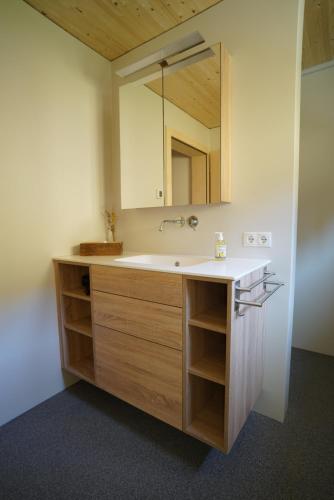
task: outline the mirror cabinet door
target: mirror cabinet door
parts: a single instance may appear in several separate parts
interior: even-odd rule
[[[154,77],[142,84],[136,82],[120,87],[120,132],[121,156],[122,208],[194,205],[205,205],[230,201],[230,125],[230,90],[229,55],[220,43],[204,51],[206,57],[184,58],[183,54],[174,57],[162,68],[159,79],[154,72]]]

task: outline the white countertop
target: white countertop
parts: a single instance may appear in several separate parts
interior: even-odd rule
[[[110,266],[164,272],[182,274],[192,276],[199,276],[224,279],[236,281],[240,280],[243,276],[269,265],[271,261],[266,259],[227,258],[225,261],[218,261],[209,256],[172,255],[177,260],[181,260],[188,257],[199,257],[205,261],[198,264],[186,266],[178,266],[158,263],[152,264],[141,264],[129,262],[120,262],[116,259],[138,255],[144,255],[143,252],[132,253],[124,253],[119,256],[82,256],[76,255],[60,257],[55,257],[54,260],[70,263],[85,264],[93,264],[105,266]]]

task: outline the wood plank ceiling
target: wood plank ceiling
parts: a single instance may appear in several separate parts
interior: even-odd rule
[[[223,0],[24,0],[29,4],[65,30],[111,61],[147,41],[170,29]],[[306,0],[305,7],[304,37],[303,48],[303,69],[334,59],[334,0]]]
[[[85,44],[106,58],[111,61],[127,52],[224,0],[24,0],[31,6]],[[166,78],[165,91],[166,98],[209,128],[217,127],[220,123],[219,108],[220,85],[219,80],[220,69],[217,61],[213,58]],[[334,0],[305,0],[304,34],[303,41],[303,69],[311,67],[334,59]],[[161,95],[161,85],[158,81],[147,85]]]
[[[191,18],[223,0],[24,0],[31,6],[55,23],[103,56],[111,61],[134,48]]]
[[[334,59],[334,0],[306,0],[305,5],[303,48],[303,69],[327,62]]]

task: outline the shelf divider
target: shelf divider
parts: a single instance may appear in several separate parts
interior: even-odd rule
[[[92,337],[92,322],[91,317],[86,317],[84,318],[79,319],[72,321],[68,321],[64,323],[64,325],[67,330],[71,330],[86,336],[88,337]]]
[[[189,318],[188,323],[189,325],[198,327],[213,331],[219,333],[226,334],[226,314],[224,309],[220,309],[216,308],[217,309],[209,309],[203,312],[195,314]]]
[[[89,301],[90,303],[91,299],[90,296],[85,293],[84,289],[77,287],[79,288],[71,289],[64,289],[62,292],[63,295],[70,297],[76,298],[82,300]]]
[[[188,372],[194,375],[198,376],[207,380],[215,382],[222,385],[225,385],[225,352],[223,357],[220,353],[210,353],[199,360],[190,365]]]

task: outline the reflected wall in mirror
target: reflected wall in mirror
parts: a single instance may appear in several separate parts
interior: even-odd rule
[[[161,97],[146,86],[135,82],[120,87],[119,92],[120,120],[120,149],[121,171],[121,193],[122,209],[164,206],[164,193],[163,124],[163,109]],[[162,83],[161,76],[156,81],[157,88],[161,89]]]
[[[162,206],[173,206],[199,204],[203,205],[230,201],[229,120],[229,81],[228,54],[220,43],[186,59],[182,54],[169,59],[162,69],[162,78],[157,78],[159,73],[140,84],[137,82],[120,87],[121,176],[122,180],[122,208],[132,208]]]

